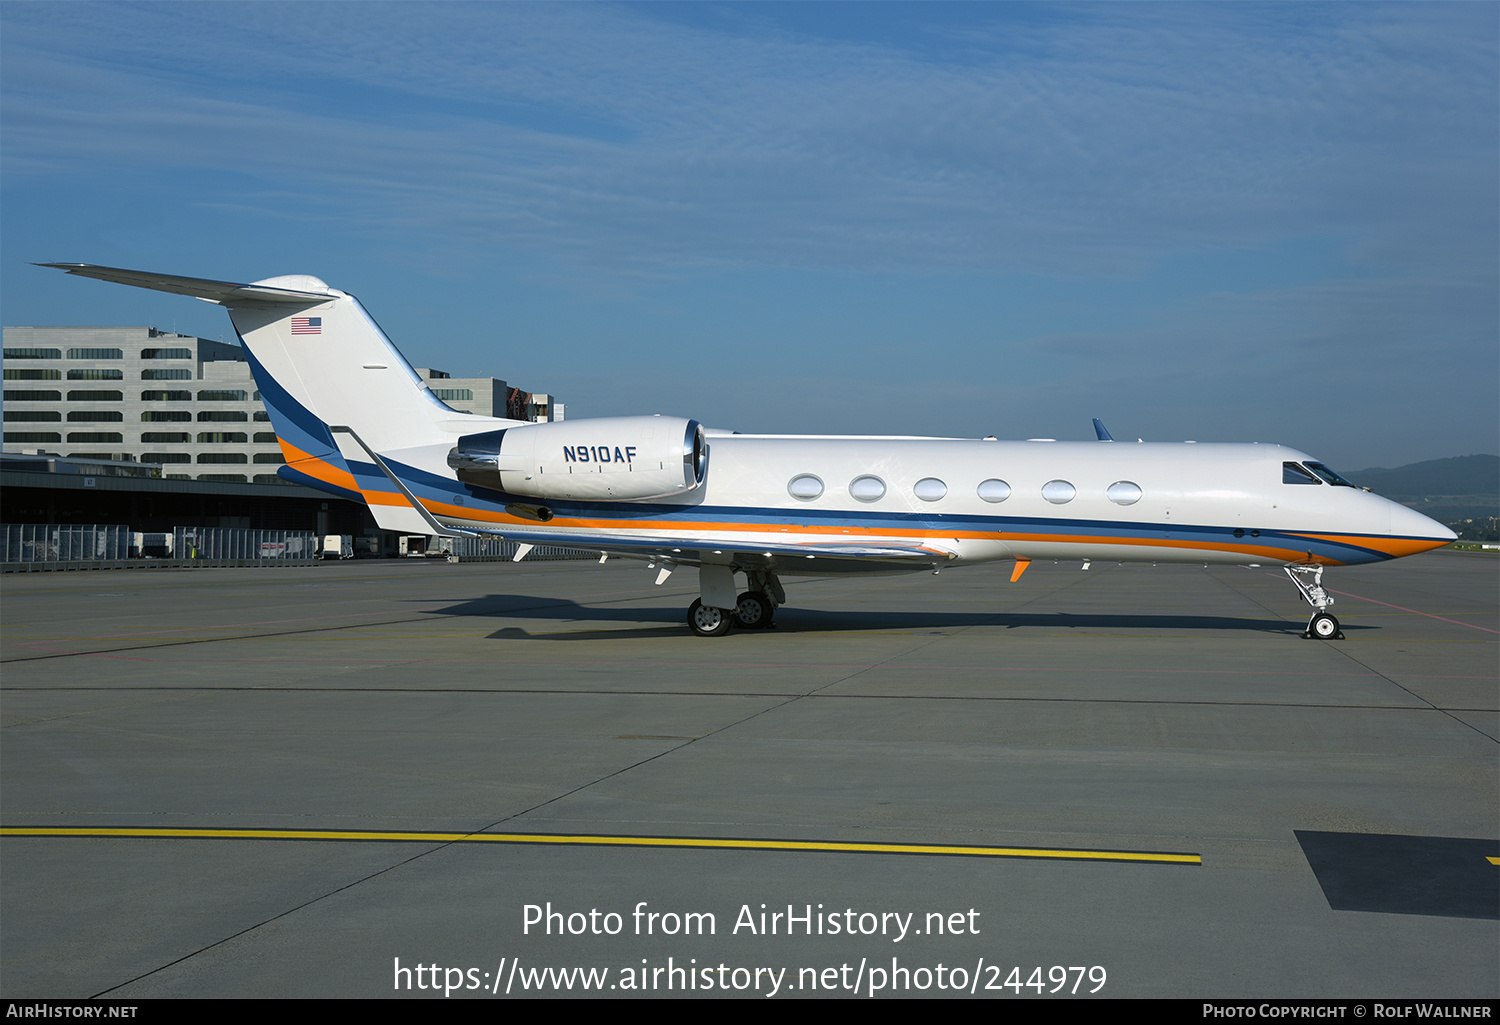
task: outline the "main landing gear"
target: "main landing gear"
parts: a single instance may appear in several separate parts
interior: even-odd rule
[[[765,592],[757,591],[748,591],[739,595],[734,615],[735,625],[743,629],[764,629],[772,626],[776,606]]]
[[[687,620],[692,631],[699,636],[708,637],[722,636],[728,633],[735,617],[730,611],[703,604],[701,600],[695,600],[689,608]]]
[[[733,568],[726,566],[700,566],[700,588],[702,596],[690,606],[687,616],[688,625],[696,635],[706,637],[724,636],[733,626],[742,629],[766,629],[772,626],[776,608],[785,602],[785,593],[774,573],[767,571],[745,571],[750,589],[733,598],[734,590]]]
[[[1298,589],[1302,596],[1315,610],[1309,621],[1303,636],[1308,639],[1331,640],[1344,640],[1345,636],[1336,617],[1326,611],[1328,607],[1334,604],[1334,600],[1321,585],[1323,566],[1290,565],[1283,567],[1288,577]]]

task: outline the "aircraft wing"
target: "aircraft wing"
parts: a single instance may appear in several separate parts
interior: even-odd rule
[[[464,528],[482,536],[495,536],[530,546],[547,545],[676,565],[731,564],[744,569],[768,570],[789,574],[872,572],[909,572],[938,568],[956,556],[936,548],[913,545],[865,545],[842,543],[773,544],[747,544],[740,540],[729,541],[664,537],[574,534],[540,530]]]

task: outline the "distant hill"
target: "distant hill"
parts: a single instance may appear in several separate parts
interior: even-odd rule
[[[1459,520],[1500,515],[1500,455],[1472,455],[1424,461],[1392,469],[1370,468],[1345,475],[1355,483],[1391,499],[1410,506],[1439,521],[1449,523]]]
[[[1394,469],[1372,468],[1346,475],[1357,483],[1395,500],[1419,500],[1435,496],[1468,495],[1485,495],[1500,501],[1500,455],[1471,455],[1418,462]]]

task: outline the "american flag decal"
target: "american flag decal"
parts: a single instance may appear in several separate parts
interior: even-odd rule
[[[291,322],[291,335],[321,335],[322,317],[292,317]]]

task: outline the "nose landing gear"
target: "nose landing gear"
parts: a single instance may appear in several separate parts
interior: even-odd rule
[[[1290,565],[1283,567],[1288,577],[1298,589],[1300,594],[1315,610],[1309,621],[1303,636],[1308,639],[1331,640],[1344,640],[1345,636],[1336,617],[1326,611],[1328,607],[1334,604],[1334,600],[1321,585],[1323,566]]]
[[[1344,640],[1344,635],[1340,628],[1337,618],[1330,614],[1321,612],[1313,615],[1303,636],[1310,639],[1331,640]]]

